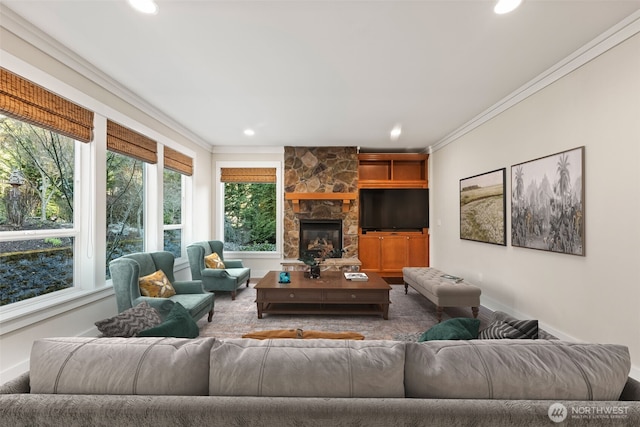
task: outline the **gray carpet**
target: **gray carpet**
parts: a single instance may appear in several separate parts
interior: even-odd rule
[[[291,329],[316,330],[334,332],[356,332],[364,335],[366,340],[385,339],[404,341],[416,341],[422,333],[437,323],[434,304],[412,289],[405,295],[403,285],[392,285],[390,296],[389,320],[385,320],[379,315],[358,316],[336,315],[292,315],[264,314],[262,319],[258,319],[255,301],[256,293],[253,282],[249,288],[239,288],[235,302],[231,300],[229,292],[217,292],[215,299],[215,312],[212,322],[208,323],[205,316],[197,323],[200,328],[200,336],[223,338],[239,338],[245,333],[257,331],[277,329]],[[446,309],[442,319],[460,316],[472,317],[470,308],[463,309]],[[483,314],[481,307],[481,328],[484,327]]]

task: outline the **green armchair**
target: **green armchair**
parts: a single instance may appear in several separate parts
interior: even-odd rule
[[[246,287],[249,287],[250,275],[250,269],[244,267],[241,260],[225,260],[223,253],[223,241],[205,241],[193,243],[187,247],[187,252],[193,280],[201,280],[206,291],[227,291],[231,292],[232,301],[236,299],[236,291],[242,284],[246,282]],[[225,269],[217,269],[207,268],[205,264],[204,257],[216,252],[225,265]]]
[[[174,256],[171,252],[161,251],[160,252],[136,253],[125,255],[110,262],[109,267],[117,301],[118,313],[128,309],[144,301],[159,311],[162,318],[166,317],[173,307],[174,303],[179,302],[189,313],[195,322],[208,313],[208,322],[212,321],[214,306],[214,295],[205,291],[200,280],[184,281],[175,281],[174,272]],[[161,269],[170,281],[175,290],[176,294],[168,298],[155,298],[142,296],[139,287],[139,278],[153,273]]]

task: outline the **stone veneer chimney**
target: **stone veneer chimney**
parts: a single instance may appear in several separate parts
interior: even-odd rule
[[[341,193],[357,192],[357,170],[358,160],[356,147],[285,147],[284,154],[284,193]],[[342,219],[342,227],[344,258],[357,257],[358,205],[357,200],[350,204],[349,212],[342,212],[342,205],[341,201],[325,200],[300,200],[300,213],[294,213],[291,201],[285,200],[284,217],[284,257],[295,259],[299,258],[299,219]]]

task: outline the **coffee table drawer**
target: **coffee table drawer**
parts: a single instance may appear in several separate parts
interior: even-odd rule
[[[270,289],[259,292],[258,298],[265,302],[298,302],[302,301],[307,302],[311,302],[315,301],[320,302],[322,301],[322,291],[313,289]]]
[[[325,300],[328,302],[341,302],[345,303],[352,302],[374,302],[379,303],[388,301],[388,291],[382,290],[383,291],[377,290],[327,290],[325,293]]]

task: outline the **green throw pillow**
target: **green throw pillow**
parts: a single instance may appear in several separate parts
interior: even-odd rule
[[[421,335],[417,342],[436,340],[467,340],[476,339],[478,335],[480,323],[480,320],[475,318],[453,318],[440,323],[434,326]]]
[[[186,309],[179,303],[175,303],[164,322],[157,326],[141,331],[137,336],[144,337],[165,337],[188,338],[195,338],[199,336],[199,328]]]

